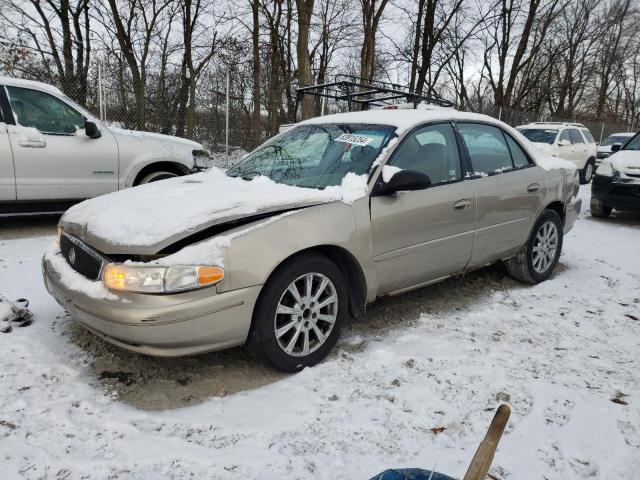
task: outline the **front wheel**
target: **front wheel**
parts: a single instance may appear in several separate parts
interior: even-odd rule
[[[143,177],[138,183],[138,185],[141,185],[162,180],[170,178],[178,177],[178,174],[174,172],[166,170],[158,170],[160,171],[155,171],[148,174]]]
[[[516,256],[505,262],[508,273],[515,279],[528,283],[537,284],[549,278],[553,272],[560,256],[563,239],[563,226],[562,221],[558,213],[552,210],[545,210],[536,222],[525,245],[521,249]]]
[[[596,218],[608,218],[612,211],[612,207],[607,206],[600,200],[596,198],[592,197],[590,203],[591,215]]]
[[[346,285],[340,269],[328,258],[318,254],[305,254],[294,258],[280,267],[267,282],[255,307],[252,327],[248,340],[249,348],[267,364],[279,370],[287,372],[295,372],[319,362],[325,358],[338,340],[342,326],[347,316],[347,301]]]

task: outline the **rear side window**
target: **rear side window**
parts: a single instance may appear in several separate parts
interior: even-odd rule
[[[508,145],[513,161],[514,166],[517,168],[522,168],[531,164],[526,154],[517,142],[509,135],[505,134]]]
[[[573,144],[581,144],[585,143],[582,136],[578,130],[574,129],[570,129],[569,132],[571,140]]]
[[[474,175],[481,175],[486,174],[490,175],[500,173],[505,170],[510,170],[514,167],[508,145],[502,132],[499,128],[488,125],[464,123],[457,125],[467,147],[473,170]]]
[[[564,130],[561,134],[559,138],[559,141],[567,140],[568,141],[571,143],[573,143],[571,139],[571,137],[569,133],[569,130]]]
[[[591,134],[589,130],[585,129],[581,130],[581,131],[585,137],[588,143],[596,143],[595,140]]]

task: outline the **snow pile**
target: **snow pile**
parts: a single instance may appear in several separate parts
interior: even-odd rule
[[[392,179],[395,174],[402,170],[401,168],[389,165],[384,165],[382,171],[382,177],[384,182],[387,183]]]
[[[350,203],[366,195],[366,176],[346,175],[341,186],[329,187],[323,190],[279,184],[265,177],[257,177],[250,181],[226,176],[221,170],[213,168],[209,171],[184,177],[170,179],[112,193],[83,202],[70,208],[61,219],[62,223],[71,223],[84,227],[89,235],[104,239],[114,245],[151,246],[174,235],[183,234],[193,231],[204,225],[265,211],[339,201]]]
[[[91,281],[74,270],[62,255],[56,241],[52,241],[48,246],[45,251],[44,257],[49,261],[57,273],[61,275],[61,280],[67,288],[95,299],[116,301],[120,298],[107,289],[101,281]]]

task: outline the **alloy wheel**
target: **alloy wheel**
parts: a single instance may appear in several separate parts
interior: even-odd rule
[[[277,306],[274,321],[274,331],[279,347],[290,356],[304,357],[312,353],[322,346],[329,336],[337,319],[338,307],[338,296],[333,282],[326,276],[320,273],[308,273],[300,276],[290,283],[281,296]]]
[[[547,271],[554,262],[558,247],[559,236],[557,226],[551,221],[547,221],[540,226],[536,235],[532,251],[532,265],[536,272],[543,273]]]

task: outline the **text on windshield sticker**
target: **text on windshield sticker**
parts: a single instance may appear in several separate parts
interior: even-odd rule
[[[360,146],[365,146],[372,142],[375,138],[362,135],[359,135],[344,133],[335,139],[335,141],[340,142],[347,143]]]

